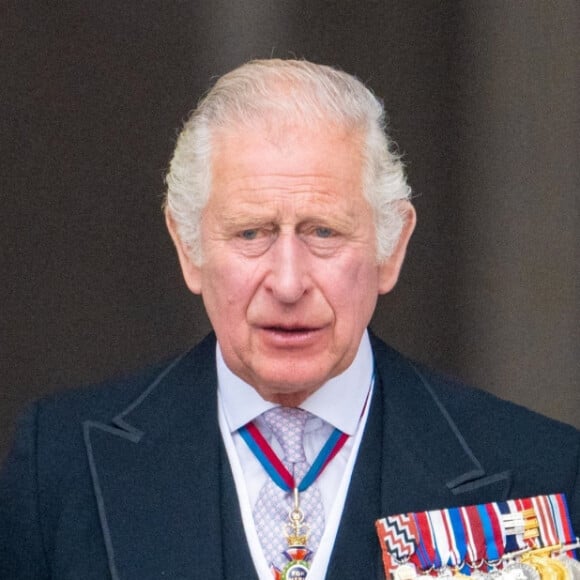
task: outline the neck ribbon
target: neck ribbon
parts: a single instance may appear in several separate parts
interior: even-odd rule
[[[296,489],[300,492],[305,491],[313,483],[348,440],[350,436],[335,428],[302,480],[297,484],[292,475],[276,454],[257,427],[254,422],[251,422],[239,429],[239,433],[276,485],[285,491],[292,491]]]

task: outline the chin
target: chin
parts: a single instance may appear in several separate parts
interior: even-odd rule
[[[284,404],[283,400],[291,399],[289,400],[300,399],[297,404],[299,404],[328,380],[330,376],[323,373],[302,372],[298,369],[294,368],[289,371],[287,367],[283,373],[268,373],[253,384],[260,385],[260,387],[255,387],[264,399],[274,402]]]

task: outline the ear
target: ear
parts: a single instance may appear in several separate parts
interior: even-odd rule
[[[385,294],[391,291],[394,287],[398,279],[404,260],[408,243],[415,227],[416,221],[416,213],[412,204],[407,201],[398,201],[398,208],[403,220],[403,226],[397,243],[391,255],[379,265],[379,294]]]
[[[201,294],[201,268],[193,260],[190,255],[190,249],[181,239],[177,230],[177,226],[171,214],[170,210],[166,208],[165,212],[166,224],[169,232],[176,248],[183,276],[188,287],[193,294]]]

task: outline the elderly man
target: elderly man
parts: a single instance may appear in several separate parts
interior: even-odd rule
[[[0,482],[0,577],[4,579],[113,580],[260,578],[384,578],[374,523],[380,516],[558,492],[566,492],[575,528],[580,528],[579,433],[574,429],[448,381],[408,361],[366,330],[379,295],[389,292],[396,283],[416,220],[403,170],[384,131],[382,105],[357,79],[331,68],[300,61],[253,61],[221,78],[186,123],[178,141],[167,180],[166,218],[188,288],[202,297],[215,333],[174,361],[92,389],[71,392],[37,403],[24,418]]]

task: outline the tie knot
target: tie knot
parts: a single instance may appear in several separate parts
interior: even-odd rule
[[[269,428],[271,429],[282,448],[284,453],[284,458],[287,462],[296,463],[306,461],[303,444],[303,437],[305,425],[309,416],[308,412],[301,409],[288,407],[278,407],[266,411],[263,415],[264,419]]]

